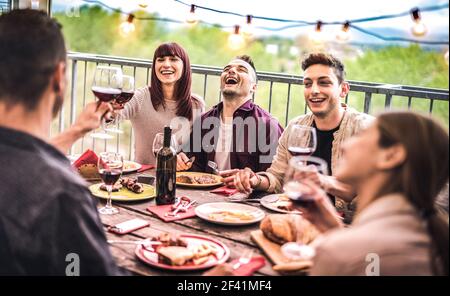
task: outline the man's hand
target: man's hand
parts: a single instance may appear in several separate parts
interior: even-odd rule
[[[246,169],[240,170],[234,175],[234,177],[233,184],[235,188],[244,193],[251,194],[255,186],[259,183],[257,175],[249,168],[244,168]]]
[[[177,154],[177,171],[184,171],[189,170],[192,166],[195,159],[191,161],[186,155],[185,153],[181,152]]]
[[[230,169],[232,170],[228,170],[220,171],[220,176],[222,177],[222,181],[227,187],[234,188],[234,179],[235,175],[239,172],[239,169]]]
[[[77,118],[75,122],[72,127],[80,132],[82,136],[87,133],[97,128],[101,125],[101,121],[103,117],[110,117],[110,113],[114,110],[110,104],[103,102],[97,103],[99,102],[93,102],[86,105],[84,109]]]

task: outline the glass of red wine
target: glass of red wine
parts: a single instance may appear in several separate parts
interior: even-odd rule
[[[123,109],[123,105],[130,101],[134,95],[135,89],[135,80],[133,76],[126,75],[122,75],[122,86],[120,95],[115,99],[115,103],[122,107]],[[119,127],[120,116],[116,116],[114,120],[111,121],[106,123],[105,131],[118,134],[122,134],[123,132]]]
[[[101,102],[112,102],[120,96],[122,87],[122,72],[121,68],[117,67],[103,66],[99,65],[96,69],[92,86],[92,90],[97,99]],[[97,131],[91,134],[91,137],[101,139],[110,139],[114,137],[106,133],[104,125],[106,120],[102,119],[102,131]]]
[[[284,194],[293,202],[295,206],[306,208],[314,202],[313,197],[308,195],[309,187],[301,182],[306,179],[312,180],[317,174],[328,175],[328,166],[325,160],[316,157],[303,155],[294,157],[289,162],[289,169],[288,169],[285,177]],[[283,254],[287,257],[293,260],[309,260],[314,254],[314,250],[297,239],[297,241],[285,243],[281,248]],[[301,233],[301,230],[296,232]]]
[[[309,156],[313,154],[316,149],[317,145],[317,139],[316,130],[314,127],[302,125],[294,124],[291,129],[288,138],[288,150],[292,156]]]
[[[114,184],[118,181],[122,173],[123,169],[123,157],[119,153],[111,152],[104,152],[100,153],[97,166],[99,174],[103,182],[106,187],[108,194],[107,204],[98,211],[102,214],[110,215],[118,213],[120,211],[118,209],[112,206],[112,192]]]
[[[162,147],[163,147],[164,141],[164,134],[162,133],[157,133],[154,138],[152,152],[156,159],[157,154]],[[171,146],[174,150],[178,152],[178,147],[175,136],[173,135],[172,134],[171,141]]]

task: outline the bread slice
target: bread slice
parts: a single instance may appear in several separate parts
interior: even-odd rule
[[[194,257],[194,253],[185,247],[175,246],[169,246],[167,247],[161,247],[157,249],[157,252],[161,261],[165,263],[170,265],[181,266],[183,265]]]

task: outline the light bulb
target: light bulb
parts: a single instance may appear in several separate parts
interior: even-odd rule
[[[250,15],[247,15],[247,20],[245,25],[243,26],[242,31],[242,32],[246,38],[252,38],[254,34],[254,32],[252,24],[252,18],[254,18]]]
[[[411,15],[414,22],[414,24],[412,28],[412,34],[418,37],[424,36],[427,32],[427,29],[423,22],[422,22],[420,14],[420,10],[417,8],[413,8],[411,11]]]
[[[341,30],[337,33],[336,37],[338,41],[345,42],[349,40],[350,38],[349,27],[350,29],[350,23],[347,21],[343,26]]]
[[[243,46],[245,42],[244,37],[240,34],[239,29],[241,28],[237,25],[236,24],[234,31],[234,33],[230,35],[228,39],[229,43],[229,47],[233,50],[237,50],[243,47]]]
[[[324,41],[324,35],[322,32],[322,24],[324,24],[320,21],[318,21],[316,25],[316,27],[314,31],[310,33],[310,39],[315,43],[320,43]]]
[[[148,5],[148,1],[144,0],[140,0],[138,4],[139,7],[143,9],[147,8],[149,4]]]
[[[427,32],[427,29],[423,22],[420,19],[419,21],[415,21],[415,23],[412,28],[412,34],[418,37],[424,36]]]
[[[135,31],[135,26],[133,23],[134,15],[130,14],[128,17],[128,19],[120,25],[119,30],[121,36],[126,37]]]
[[[31,9],[39,9],[39,5],[40,6],[39,0],[31,0]]]
[[[187,23],[191,25],[195,25],[198,21],[197,15],[195,13],[195,5],[191,5],[190,11],[189,12],[186,18],[186,23]]]

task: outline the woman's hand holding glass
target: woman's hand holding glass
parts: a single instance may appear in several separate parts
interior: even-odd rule
[[[112,103],[114,110],[116,110],[113,120],[107,122],[105,130],[114,133],[121,134],[124,132],[119,129],[119,125],[120,117],[117,111],[123,109],[125,104],[133,98],[135,91],[135,81],[133,76],[126,75],[122,75],[121,93]]]

